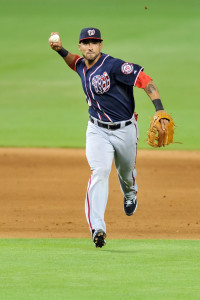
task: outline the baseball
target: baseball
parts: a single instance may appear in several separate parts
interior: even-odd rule
[[[50,41],[53,43],[55,43],[59,42],[60,37],[59,36],[58,34],[55,34],[50,37]]]

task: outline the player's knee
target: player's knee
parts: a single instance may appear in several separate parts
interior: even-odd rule
[[[102,179],[104,179],[104,178],[109,176],[111,169],[105,166],[100,167],[96,168],[93,170],[93,175],[96,176],[97,176]]]

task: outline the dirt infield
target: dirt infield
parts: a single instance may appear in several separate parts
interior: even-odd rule
[[[51,149],[14,149],[0,148],[0,237],[31,237],[35,238],[46,237],[90,237],[89,229],[85,218],[84,205],[87,182],[90,175],[90,170],[85,157],[85,150]],[[110,178],[110,186],[108,203],[105,218],[107,225],[107,238],[153,238],[200,239],[200,186],[199,182],[200,174],[200,152],[175,151],[139,150],[136,165],[138,174],[137,181],[139,187],[137,212],[134,216],[128,217],[123,213],[123,200],[115,168],[113,167]]]

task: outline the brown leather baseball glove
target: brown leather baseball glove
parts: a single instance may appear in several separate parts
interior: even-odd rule
[[[147,142],[150,146],[155,147],[160,147],[168,145],[173,142],[174,128],[174,121],[169,114],[163,111],[161,112],[158,111],[153,117],[151,121],[149,130],[148,131],[148,137]],[[162,129],[161,123],[160,119],[164,119],[168,120],[168,122],[165,126],[165,130]]]

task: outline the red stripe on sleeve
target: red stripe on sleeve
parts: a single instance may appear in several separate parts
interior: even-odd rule
[[[77,60],[81,57],[78,55],[77,54],[74,60],[69,66],[72,70],[76,71],[76,64]]]
[[[145,89],[146,85],[153,79],[150,77],[142,71],[141,71],[137,79],[135,86],[137,86],[139,88]]]

